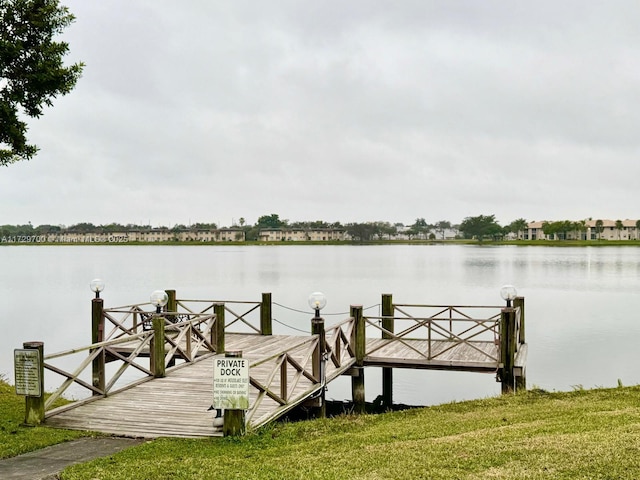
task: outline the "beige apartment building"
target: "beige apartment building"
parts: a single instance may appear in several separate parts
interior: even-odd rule
[[[259,233],[259,240],[266,242],[291,241],[330,241],[335,240],[339,241],[346,240],[346,231],[343,229],[301,229],[273,228],[271,229],[261,229]]]
[[[177,230],[161,229],[139,230],[105,233],[79,233],[75,232],[53,233],[34,237],[28,240],[20,240],[20,244],[29,241],[30,243],[117,243],[140,242],[190,242],[212,242],[245,241],[245,231],[235,228],[224,228],[215,230]]]
[[[544,221],[528,223],[528,229],[523,233],[523,239],[528,240],[553,240],[557,239],[576,240],[636,240],[640,239],[640,232],[637,226],[637,220],[626,219],[621,221],[621,228],[618,228],[617,220],[602,219],[602,224],[600,232],[596,225],[597,220],[585,220],[585,230],[578,229],[555,235],[545,235],[543,229]]]

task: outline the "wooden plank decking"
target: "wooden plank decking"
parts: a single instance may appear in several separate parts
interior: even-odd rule
[[[54,412],[46,419],[46,424],[53,427],[99,431],[110,434],[135,437],[197,437],[222,435],[213,429],[214,411],[208,410],[212,403],[213,369],[214,354],[201,357],[197,362],[170,370],[164,378],[153,379],[108,397],[99,399],[59,413]],[[262,384],[267,385],[275,364],[265,360],[284,352],[302,364],[306,357],[305,346],[299,346],[307,337],[278,335],[266,336],[243,334],[227,334],[226,339],[226,350],[243,350],[243,357],[250,360],[250,375]],[[290,386],[288,405],[282,405],[264,394],[256,408],[259,390],[250,386],[250,401],[251,409],[247,414],[250,426],[259,426],[283,414],[321,389],[321,385],[303,377]],[[279,391],[280,384],[277,379],[269,386],[272,391]],[[296,372],[288,366],[288,378],[294,378]],[[350,367],[349,363],[343,367],[342,371]]]
[[[97,400],[49,417],[45,424],[53,427],[96,431],[115,435],[131,437],[199,437],[216,435],[212,428],[215,411],[207,411],[212,402],[212,362],[205,359],[188,366],[171,371],[165,378],[154,379],[127,390],[108,397]]]

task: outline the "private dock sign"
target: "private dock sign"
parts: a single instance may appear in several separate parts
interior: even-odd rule
[[[249,360],[236,357],[218,357],[214,359],[213,382],[213,407],[219,409],[243,409],[245,410],[249,408]]]

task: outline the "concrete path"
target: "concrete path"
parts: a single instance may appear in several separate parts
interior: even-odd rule
[[[143,439],[136,439],[112,437],[102,437],[98,438],[83,438],[63,443],[11,458],[0,460],[0,480],[49,480],[58,479],[57,474],[67,466],[92,460],[96,458],[112,455],[122,450],[143,443]]]

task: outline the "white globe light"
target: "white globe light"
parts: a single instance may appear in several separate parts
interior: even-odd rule
[[[97,294],[104,290],[105,286],[105,282],[101,279],[97,278],[90,282],[90,289]]]
[[[315,292],[310,295],[308,299],[308,303],[311,308],[315,310],[320,310],[325,307],[327,302],[326,297],[322,292]]]
[[[152,293],[150,297],[150,301],[155,307],[160,308],[158,307],[163,307],[167,304],[168,300],[168,296],[166,292],[163,290],[157,290],[153,292]]]
[[[500,294],[503,300],[505,300],[509,302],[515,299],[517,295],[517,291],[515,287],[512,285],[505,285],[500,289]]]

